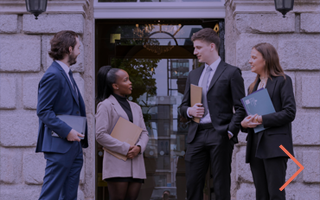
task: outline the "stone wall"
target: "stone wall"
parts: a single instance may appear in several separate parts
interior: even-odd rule
[[[275,46],[279,54],[280,62],[286,73],[292,78],[297,108],[297,112],[296,117],[293,123],[293,138],[295,158],[306,168],[286,187],[287,199],[294,200],[316,200],[320,199],[320,86],[320,2],[309,0],[295,0],[294,10],[288,13],[284,19],[280,13],[274,11],[274,0],[248,1],[236,0],[226,0],[226,33],[225,37],[226,55],[226,61],[242,69],[246,89],[255,78],[255,74],[250,71],[250,66],[248,62],[251,50],[254,45],[263,42],[268,42]],[[232,200],[251,200],[255,199],[255,191],[249,165],[245,163],[245,142],[246,133],[239,133],[240,142],[235,148],[232,167]],[[287,181],[299,168],[292,160],[288,160]]]
[[[38,20],[32,15],[25,11],[25,1],[15,0],[17,1],[0,1],[0,7],[5,8],[0,10],[0,200],[33,200],[39,197],[45,169],[45,160],[42,153],[35,153],[35,149],[38,132],[38,118],[36,114],[38,84],[43,74],[53,61],[48,54],[50,40],[56,32],[63,30],[72,30],[79,34],[79,38],[81,42],[80,54],[75,65],[71,67],[80,91],[85,100],[90,135],[89,140],[90,148],[84,150],[84,163],[81,174],[78,196],[80,200],[90,200],[94,199],[95,190],[94,185],[95,178],[94,173],[95,169],[94,162],[94,100],[93,96],[94,86],[93,41],[93,0],[71,1],[49,1],[47,12],[40,15]]]

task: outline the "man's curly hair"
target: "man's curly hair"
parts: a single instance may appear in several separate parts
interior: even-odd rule
[[[54,60],[62,60],[66,54],[69,54],[69,47],[71,46],[73,50],[76,44],[76,37],[78,37],[78,35],[73,31],[65,30],[67,31],[61,31],[55,34],[53,38],[52,38],[50,42],[51,46],[51,50],[49,52],[49,56]]]

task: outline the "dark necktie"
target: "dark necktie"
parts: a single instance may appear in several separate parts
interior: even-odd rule
[[[204,72],[205,73],[203,78],[202,81],[201,85],[202,89],[202,100],[203,106],[205,110],[203,111],[205,111],[203,117],[207,115],[208,113],[207,95],[208,84],[208,80],[212,69],[210,68],[212,67],[208,66],[207,67]]]
[[[69,73],[70,79],[72,83],[74,92],[76,94],[77,100],[79,98],[78,95],[77,88],[76,87],[76,83],[73,77],[73,74],[71,70],[69,70]]]

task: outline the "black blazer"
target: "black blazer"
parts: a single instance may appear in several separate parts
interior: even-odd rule
[[[294,95],[293,90],[292,81],[290,77],[286,75],[285,78],[282,76],[272,77],[268,79],[267,83],[266,88],[267,89],[276,112],[266,115],[262,115],[262,118],[264,127],[271,127],[264,131],[257,133],[258,139],[257,149],[255,154],[257,158],[264,159],[278,157],[288,157],[279,146],[282,145],[293,155],[293,150],[292,133],[291,122],[294,120],[296,112],[296,107]],[[253,129],[247,129],[243,132],[248,132],[247,141],[246,162],[249,163],[252,148],[253,138]],[[255,86],[253,91],[256,91],[260,81],[258,81]]]
[[[237,136],[240,128],[240,124],[245,115],[245,112],[240,99],[245,96],[243,79],[241,75],[241,70],[222,61],[221,61],[218,66],[214,75],[213,76],[208,89],[207,96],[208,107],[213,126],[215,130],[227,136],[227,131],[231,131],[234,135],[232,139],[234,143],[238,142]],[[185,89],[184,96],[182,102],[180,106],[180,112],[182,116],[188,119],[187,112],[188,107],[190,107],[190,84],[198,85],[199,80],[201,75],[204,68],[204,65],[200,67],[191,71],[188,76]],[[191,119],[186,142],[190,143],[192,142],[197,132],[198,124]]]

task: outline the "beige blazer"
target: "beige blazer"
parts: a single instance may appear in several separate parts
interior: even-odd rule
[[[143,153],[145,150],[149,139],[147,130],[146,129],[143,117],[141,108],[138,104],[128,101],[130,105],[133,117],[133,123],[142,128],[143,130],[136,144],[141,146],[141,153],[136,157],[132,159],[127,159],[127,162],[117,158],[105,151],[104,152],[103,163],[102,178],[104,179],[114,177],[131,177],[135,178],[146,179],[146,174]],[[110,136],[112,129],[120,116],[128,120],[128,116],[116,99],[112,94],[110,97],[99,103],[97,107],[96,120],[96,139],[99,144],[108,149],[115,152],[125,155],[127,154],[130,146],[129,144],[115,139]]]

